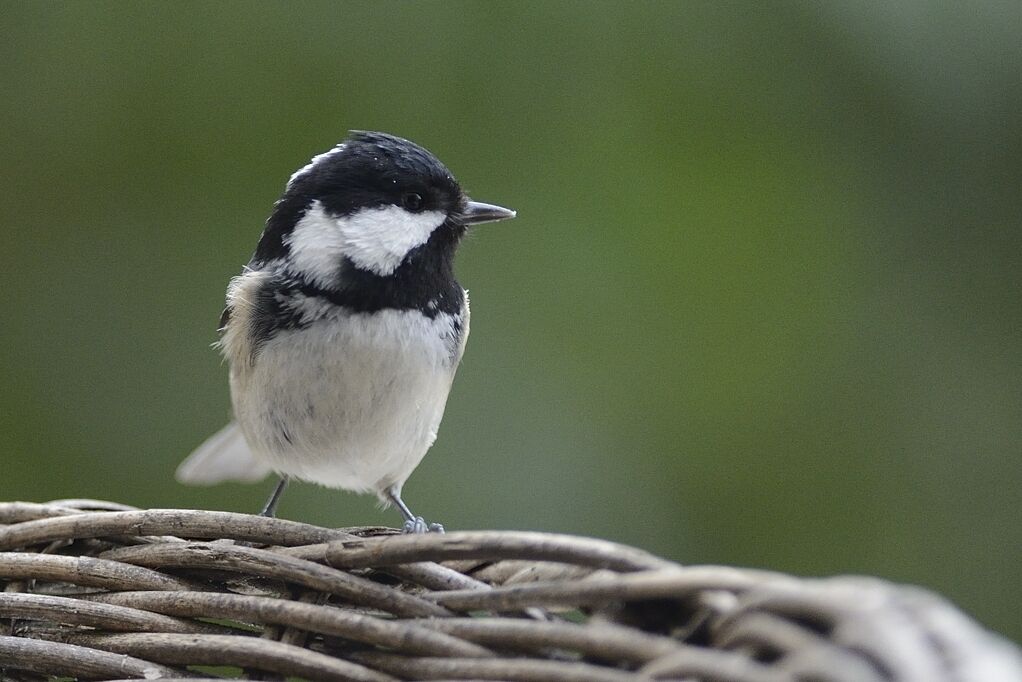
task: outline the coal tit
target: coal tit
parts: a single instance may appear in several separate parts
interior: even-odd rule
[[[227,480],[256,481],[275,471],[281,478],[263,513],[272,516],[289,478],[352,491],[375,493],[384,505],[394,504],[402,512],[406,532],[443,531],[412,513],[401,498],[401,488],[434,441],[469,331],[468,293],[455,280],[453,262],[456,249],[469,226],[513,218],[515,211],[468,199],[449,170],[430,152],[407,140],[384,133],[352,131],[347,139],[294,173],[268,219],[252,259],[228,287],[219,345],[228,363],[234,420],[206,441],[178,467],[177,479],[188,484],[212,484]]]

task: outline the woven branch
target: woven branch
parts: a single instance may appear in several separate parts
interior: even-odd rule
[[[684,567],[631,547],[594,539],[531,532],[465,532],[409,536],[378,528],[328,529],[290,521],[223,512],[179,510],[138,510],[105,501],[64,500],[46,504],[0,502],[0,679],[26,682],[68,675],[84,679],[222,679],[224,674],[264,680],[479,680],[769,682],[1022,682],[1022,655],[1014,645],[982,629],[942,599],[924,591],[865,578],[800,579],[772,572],[710,566]]]

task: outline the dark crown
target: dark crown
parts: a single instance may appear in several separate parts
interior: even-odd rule
[[[380,132],[350,131],[348,138],[332,150],[318,156],[310,165],[296,173],[275,206],[262,235],[253,260],[264,261],[285,255],[283,240],[314,201],[320,202],[328,213],[339,216],[348,215],[363,209],[390,205],[407,206],[407,198],[417,194],[414,211],[432,210],[455,214],[464,206],[465,198],[455,178],[442,162],[426,149],[406,139]]]

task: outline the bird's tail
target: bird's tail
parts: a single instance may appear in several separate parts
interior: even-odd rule
[[[210,437],[182,462],[177,469],[175,476],[179,482],[191,485],[212,485],[227,481],[252,482],[259,481],[270,473],[270,468],[256,459],[248,445],[237,423],[233,421]]]

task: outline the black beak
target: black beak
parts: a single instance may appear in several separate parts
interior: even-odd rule
[[[495,222],[510,219],[516,217],[516,212],[512,210],[499,206],[475,201],[468,201],[462,214],[463,221],[467,225],[472,225],[491,222]]]

